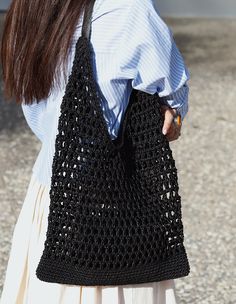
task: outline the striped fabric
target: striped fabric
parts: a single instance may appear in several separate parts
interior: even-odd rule
[[[94,51],[94,75],[101,91],[103,115],[112,139],[117,136],[120,123],[127,105],[132,88],[144,91],[151,94],[158,93],[163,103],[178,109],[184,119],[188,109],[188,98],[189,88],[187,82],[189,78],[189,72],[175,43],[172,32],[161,18],[152,0],[97,0],[94,7],[91,40]],[[76,42],[81,33],[83,15],[79,19],[73,39],[68,60],[68,70],[65,79],[61,79],[60,86],[53,88],[49,97],[39,103],[35,102],[31,105],[22,104],[23,113],[29,126],[42,143],[42,147],[34,165],[33,170],[41,183],[46,185],[50,184],[52,162],[54,151],[54,147],[61,102],[64,94],[65,88],[72,66]]]

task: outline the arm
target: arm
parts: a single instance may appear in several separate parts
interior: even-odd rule
[[[183,58],[174,40],[172,32],[161,18],[154,6],[152,0],[140,1],[133,2],[132,6],[126,26],[126,30],[124,36],[124,41],[119,51],[123,52],[125,59],[125,53],[128,59],[122,63],[121,68],[123,73],[127,71],[127,75],[132,75],[132,87],[146,92],[152,94],[158,93],[160,97],[160,101],[163,105],[165,120],[163,131],[167,128],[166,133],[169,140],[176,139],[176,133],[173,137],[173,129],[176,129],[176,125],[172,123],[173,119],[176,114],[180,114],[183,121],[188,111],[188,100],[189,88],[187,82],[190,77],[189,71],[185,65]],[[178,132],[180,135],[180,127],[178,125]]]

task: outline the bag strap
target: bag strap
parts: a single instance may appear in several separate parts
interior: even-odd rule
[[[86,39],[90,40],[91,34],[91,27],[92,17],[93,9],[95,2],[95,0],[90,0],[90,2],[86,5],[84,13],[82,29],[82,36],[88,38]]]
[[[86,39],[90,40],[91,34],[91,25],[92,19],[93,9],[95,2],[95,0],[90,0],[90,1],[85,8],[84,13],[82,28],[82,36],[88,38]],[[114,144],[114,148],[115,150],[120,148],[123,146],[124,142],[124,134],[126,130],[126,126],[128,118],[128,115],[130,110],[130,106],[131,102],[129,102],[129,105],[128,105],[124,115],[122,123],[121,123],[117,138],[112,141],[116,144]],[[135,92],[137,92],[137,91],[133,89],[131,96],[131,100]]]

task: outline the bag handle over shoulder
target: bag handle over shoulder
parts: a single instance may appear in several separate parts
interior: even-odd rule
[[[89,4],[86,5],[84,13],[82,29],[82,36],[85,37],[90,40],[91,34],[91,25],[93,9],[95,2],[95,0],[90,0]]]
[[[124,135],[128,118],[128,113],[130,112],[131,104],[132,104],[131,100],[137,96],[134,95],[136,95],[138,91],[134,89],[133,90],[130,99],[131,99],[124,114],[118,133],[117,138],[113,140],[112,139],[114,151],[119,149],[123,146],[124,142]],[[91,37],[91,29],[92,17],[94,5],[96,0],[90,0],[90,1],[85,7],[83,20],[82,29],[82,37],[86,37],[89,41]]]

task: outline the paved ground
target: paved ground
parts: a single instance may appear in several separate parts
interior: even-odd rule
[[[190,110],[188,115],[185,119],[181,139],[172,145],[179,173],[180,188],[182,197],[182,211],[185,230],[185,242],[191,266],[191,273],[188,277],[176,280],[177,289],[181,304],[236,304],[235,268],[236,262],[236,245],[235,241],[236,229],[235,215],[236,211],[235,199],[236,195],[236,150],[235,132],[236,124],[235,120],[236,110],[236,44],[235,40],[236,20],[223,20],[219,21],[203,19],[166,19],[172,29],[177,43],[182,52],[191,74]],[[0,126],[0,166],[1,170],[0,181],[0,194],[1,198],[0,209],[0,263],[1,283],[3,282],[11,241],[14,226],[26,193],[26,189],[30,178],[31,169],[40,146],[23,119],[21,109],[13,104],[5,104],[1,97]]]

